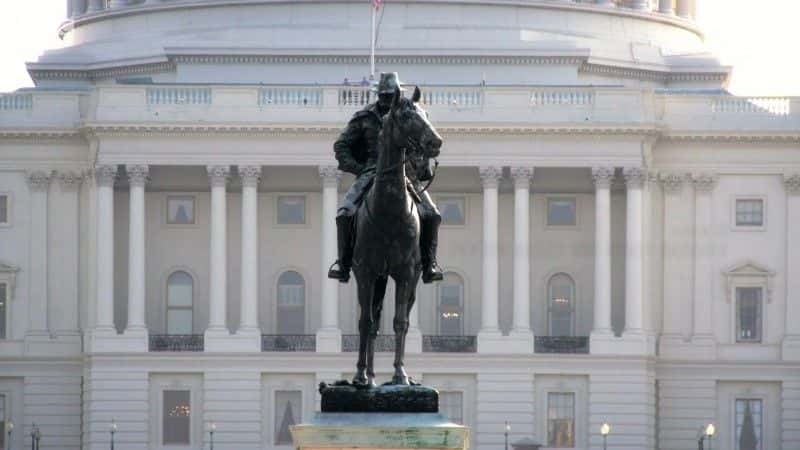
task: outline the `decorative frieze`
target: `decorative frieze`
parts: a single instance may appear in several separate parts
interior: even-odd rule
[[[257,187],[259,183],[261,176],[262,171],[261,166],[239,166],[238,170],[241,181],[243,187]]]
[[[53,175],[53,171],[38,170],[27,172],[27,179],[29,186],[32,191],[46,191],[49,187]]]
[[[77,190],[80,186],[86,177],[86,173],[81,171],[67,171],[63,172],[59,171],[57,174],[57,178],[63,190]]]
[[[638,188],[641,189],[647,177],[647,172],[644,168],[640,167],[624,167],[623,170],[623,176],[625,180],[626,185],[628,189],[634,189]]]
[[[665,193],[672,194],[677,194],[681,192],[684,183],[687,179],[687,174],[683,173],[673,172],[665,172],[659,174],[659,180],[661,183]]]
[[[513,167],[510,169],[512,178],[516,187],[521,187],[525,188],[529,186],[534,173],[534,167]]]
[[[692,174],[691,179],[695,189],[698,192],[706,193],[710,193],[714,188],[718,179],[717,174],[703,173],[697,174]]]
[[[784,174],[784,183],[786,190],[787,194],[792,195],[800,195],[800,174]]]
[[[494,166],[479,167],[479,174],[483,184],[484,188],[498,187],[499,180],[502,176],[502,168]]]
[[[213,187],[226,186],[230,173],[230,166],[224,166],[218,165],[216,166],[207,166],[207,170],[211,186]]]
[[[113,186],[115,181],[117,177],[117,165],[99,165],[95,167],[94,175],[95,173],[95,179],[98,186]]]
[[[592,167],[591,172],[592,178],[596,188],[610,188],[614,180],[615,167]]]
[[[126,170],[130,186],[145,186],[149,179],[149,166],[145,165],[126,165]]]

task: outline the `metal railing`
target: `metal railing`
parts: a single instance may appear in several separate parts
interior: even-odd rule
[[[393,352],[395,348],[395,344],[394,335],[378,335],[375,342],[375,352]],[[342,352],[357,352],[359,343],[359,335],[342,335]]]
[[[589,336],[535,336],[535,353],[543,353],[582,354],[589,353]]]
[[[439,352],[462,353],[475,353],[477,350],[477,341],[476,336],[437,335],[423,335],[422,347],[424,352]]]
[[[149,335],[149,351],[154,352],[202,352],[204,349],[204,335]]]
[[[261,352],[316,352],[316,335],[261,335]]]

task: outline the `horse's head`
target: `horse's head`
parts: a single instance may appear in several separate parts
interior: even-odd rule
[[[424,157],[437,157],[443,142],[441,137],[428,119],[428,114],[420,104],[421,92],[417,86],[411,99],[403,97],[399,88],[395,89],[390,110],[387,114],[386,121],[391,134],[390,138],[397,142],[404,142],[399,146],[408,148],[407,141],[413,149],[421,150]]]

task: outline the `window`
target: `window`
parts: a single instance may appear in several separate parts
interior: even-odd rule
[[[7,339],[7,321],[8,287],[8,283],[0,283],[0,339]]]
[[[169,276],[167,283],[167,334],[176,335],[188,335],[193,333],[193,279],[187,272],[181,271],[176,271]]]
[[[463,335],[464,300],[463,298],[464,284],[462,279],[459,275],[449,272],[444,275],[443,281],[439,283],[438,290],[438,326],[440,335]]]
[[[762,228],[764,225],[764,199],[736,199],[735,206],[735,223],[736,227],[749,228]]]
[[[6,397],[4,394],[0,394],[0,450],[7,450],[7,445],[10,445],[6,441],[7,432],[6,428],[7,426],[6,409]]]
[[[564,273],[558,273],[549,278],[548,284],[548,309],[549,331],[550,336],[570,336],[574,335],[575,311],[575,285],[573,279],[568,275]]]
[[[274,427],[274,445],[292,445],[292,440],[290,432],[290,426],[297,424],[302,420],[302,409],[301,405],[302,395],[301,391],[297,390],[285,390],[281,391],[275,391],[275,403],[274,416],[275,420]]]
[[[305,212],[305,196],[279,196],[278,200],[277,223],[283,225],[304,224],[306,223]]]
[[[736,399],[735,404],[735,412],[736,416],[735,429],[735,450],[762,450],[762,424],[762,399]]]
[[[571,448],[575,447],[575,393],[559,393],[549,392],[547,398],[547,439],[548,447],[557,448]]]
[[[286,271],[278,278],[277,295],[277,333],[284,335],[297,335],[305,333],[305,285],[304,278],[297,271]]]
[[[192,225],[196,223],[195,208],[195,197],[190,195],[169,195],[167,198],[167,224],[172,225]]]
[[[439,391],[439,404],[440,412],[446,416],[452,423],[463,424],[463,392],[457,391]]]
[[[0,225],[8,225],[10,221],[9,218],[9,205],[10,203],[8,194],[0,194]]]
[[[577,226],[577,207],[576,198],[568,198],[548,198],[547,203],[547,226]]]
[[[191,445],[191,391],[187,390],[163,390],[162,431],[162,444],[178,444]]]
[[[736,287],[736,328],[737,332],[736,337],[737,342],[761,342],[762,292],[762,288],[758,287]]]
[[[440,197],[438,200],[438,204],[442,217],[442,225],[465,225],[465,197]]]

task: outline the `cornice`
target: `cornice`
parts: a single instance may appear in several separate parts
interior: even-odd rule
[[[23,140],[27,141],[34,140],[53,140],[76,139],[82,138],[81,132],[78,128],[72,129],[40,128],[23,128],[15,129],[11,128],[7,129],[0,128],[0,141],[11,140]]]
[[[730,70],[721,71],[705,71],[685,72],[687,71],[676,72],[668,69],[662,70],[643,69],[639,68],[617,66],[606,64],[586,62],[579,68],[579,72],[624,78],[643,79],[661,82],[692,81],[706,81],[723,83],[727,81],[730,75]]]
[[[800,142],[800,132],[781,133],[777,132],[759,132],[745,133],[734,131],[730,132],[722,131],[707,133],[700,132],[692,134],[686,133],[668,133],[661,135],[660,139],[665,141],[688,142],[740,142],[744,143],[757,142],[766,142],[795,143]]]
[[[432,64],[447,64],[451,65],[468,64],[535,65],[539,64],[556,65],[577,65],[582,64],[587,60],[587,56],[565,55],[513,55],[445,54],[430,55],[408,54],[387,54],[376,56],[376,64],[413,64],[417,65]],[[244,54],[237,55],[222,54],[196,53],[198,54],[169,54],[169,59],[175,64],[273,64],[280,63],[303,64],[315,63],[332,64],[366,64],[370,61],[368,55],[354,54]]]
[[[28,71],[32,79],[39,80],[67,79],[72,80],[91,80],[116,77],[122,76],[169,72],[174,72],[176,68],[174,61],[164,61],[158,62],[119,65],[115,67],[99,68],[57,68],[49,69],[44,65],[31,64]]]

